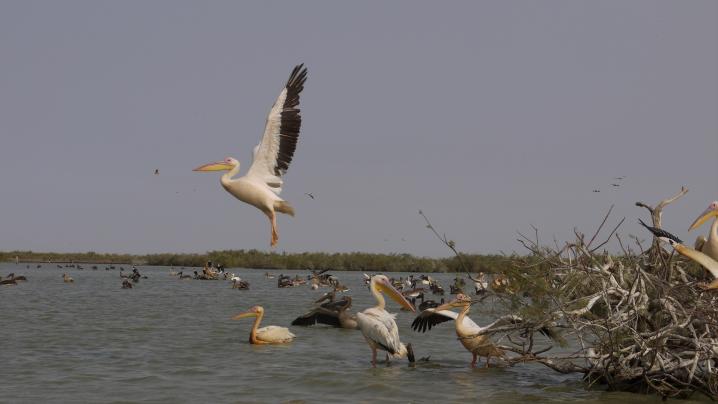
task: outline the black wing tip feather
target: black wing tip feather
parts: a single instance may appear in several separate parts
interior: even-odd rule
[[[289,77],[285,86],[287,89],[291,89],[297,92],[301,92],[304,84],[306,80],[307,76],[308,68],[304,67],[304,63],[295,66],[292,71]]]
[[[657,228],[655,227],[649,226],[639,218],[638,220],[640,224],[646,228],[656,237],[662,237],[670,239],[674,241],[674,242],[681,243],[682,245],[682,240],[677,237],[674,235],[662,229]]]
[[[299,104],[300,96],[307,78],[307,69],[303,63],[294,67],[285,86],[286,90],[286,94],[281,114],[280,139],[280,144],[275,171],[275,175],[281,175],[287,171],[292,160],[301,126],[301,120],[300,110],[296,108]]]

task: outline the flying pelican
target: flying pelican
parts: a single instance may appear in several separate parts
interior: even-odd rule
[[[711,273],[715,279],[705,288],[709,289],[718,289],[718,261],[712,258],[708,255],[702,252],[683,245],[680,239],[667,231],[646,225],[643,221],[639,219],[640,224],[641,224],[653,233],[656,238],[669,244],[680,254],[685,256],[698,263]]]
[[[718,201],[713,201],[704,212],[702,212],[689,228],[689,231],[696,229],[712,217],[714,218],[707,240],[704,236],[699,236],[694,245],[695,249],[707,255],[718,262]]]
[[[273,248],[278,243],[278,235],[275,212],[284,213],[294,217],[294,210],[290,204],[279,197],[283,183],[281,176],[286,172],[293,157],[301,125],[301,117],[299,107],[299,95],[303,89],[308,70],[301,64],[294,68],[286,84],[269,113],[261,143],[254,148],[253,161],[246,175],[233,179],[239,172],[240,162],[230,156],[222,161],[208,164],[198,167],[193,171],[230,171],[221,176],[221,184],[227,191],[241,201],[257,207],[267,216],[271,224],[271,239],[270,244]]]
[[[246,312],[241,313],[232,317],[233,320],[237,320],[248,317],[256,317],[250,334],[249,342],[252,344],[281,344],[291,342],[296,336],[286,328],[277,326],[268,326],[257,329],[263,317],[264,311],[263,306],[254,306]]]
[[[400,342],[398,330],[395,320],[395,314],[388,313],[385,309],[385,300],[381,293],[385,293],[402,306],[414,312],[414,307],[408,302],[404,296],[393,287],[389,279],[384,275],[376,275],[371,278],[370,289],[377,303],[374,307],[369,308],[356,314],[358,326],[372,351],[372,366],[376,365],[377,348],[383,350],[395,357],[400,358],[408,355],[410,362],[413,362],[413,354],[410,347]]]
[[[305,193],[305,195],[306,195],[312,199],[315,199],[315,195],[314,197],[313,193]]]

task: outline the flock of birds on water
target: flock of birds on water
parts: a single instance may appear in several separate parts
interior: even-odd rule
[[[366,282],[377,304],[353,315],[350,311],[352,300],[348,295],[336,300],[336,294],[347,289],[321,273],[313,273],[308,282],[313,290],[328,283],[334,290],[315,302],[317,307],[294,320],[293,325],[308,325],[323,323],[338,327],[360,330],[372,352],[371,362],[374,367],[377,362],[377,351],[385,351],[388,358],[408,358],[410,362],[415,361],[412,346],[401,342],[394,314],[387,312],[385,296],[397,302],[403,309],[415,312],[415,301],[421,296],[420,313],[411,324],[413,329],[423,332],[442,322],[453,321],[458,340],[472,355],[471,367],[475,366],[479,356],[485,357],[487,367],[491,358],[505,358],[505,352],[493,343],[486,334],[493,328],[523,321],[518,316],[505,316],[483,328],[467,317],[473,301],[462,289],[461,281],[457,278],[450,291],[456,296],[447,302],[429,302],[423,300],[424,290],[416,287],[416,279],[404,280],[397,282],[382,274],[366,277]],[[220,181],[223,188],[237,199],[259,209],[270,221],[270,247],[276,246],[279,239],[276,212],[294,216],[296,212],[289,202],[279,197],[284,184],[282,177],[286,172],[293,158],[301,125],[299,98],[307,77],[307,69],[301,64],[294,69],[267,116],[265,129],[259,144],[253,149],[253,160],[246,174],[238,178],[241,163],[232,157],[197,167],[194,171],[204,172],[223,171]],[[679,253],[701,264],[717,279],[707,286],[718,289],[718,201],[712,203],[692,224],[688,230],[694,230],[710,219],[714,218],[708,238],[698,238],[694,248],[686,247],[680,239],[664,230],[642,224],[660,240],[668,243]],[[296,336],[285,327],[275,326],[259,327],[264,315],[263,306],[256,305],[232,319],[255,318],[248,341],[253,344],[284,344],[292,342]],[[231,274],[206,266],[201,274],[196,271],[191,275],[180,272],[171,274],[181,279],[212,280],[222,278],[232,281],[233,289],[248,289],[250,284]],[[121,275],[123,288],[130,288],[144,276],[134,267],[131,273]],[[499,275],[493,278],[490,286],[496,290],[512,292],[508,279]],[[281,275],[277,281],[279,287],[292,287],[304,285],[307,281]],[[24,277],[11,274],[4,279],[0,278],[0,285],[11,285],[24,281]],[[435,294],[444,294],[443,288],[428,277],[421,277]],[[479,293],[489,287],[488,283],[480,278],[475,285],[475,291]],[[612,187],[619,187],[624,177],[616,177]],[[63,281],[70,284],[74,280],[64,273]],[[314,199],[314,194],[306,193],[307,197]],[[159,168],[153,173],[159,176]]]
[[[463,292],[466,282],[457,276],[449,289],[456,297],[448,302],[444,300],[445,290],[435,278],[425,275],[390,278],[383,274],[371,276],[364,274],[364,282],[377,304],[358,313],[352,313],[352,298],[348,295],[337,296],[350,290],[335,275],[329,274],[327,270],[313,271],[306,277],[264,273],[266,280],[276,280],[277,288],[307,287],[312,290],[327,288],[331,290],[313,303],[313,307],[292,321],[291,326],[309,326],[321,324],[339,328],[360,330],[372,352],[371,364],[377,365],[377,351],[385,351],[387,364],[391,359],[407,358],[411,364],[416,362],[411,344],[405,344],[400,340],[394,314],[389,313],[386,309],[386,296],[397,302],[403,310],[416,312],[416,306],[421,311],[412,323],[412,329],[421,332],[425,332],[438,324],[453,320],[459,341],[472,355],[471,367],[475,366],[479,356],[486,357],[486,367],[492,357],[505,357],[505,352],[492,343],[486,335],[477,335],[488,329],[522,321],[517,317],[503,318],[485,327],[480,327],[467,316],[473,300]],[[249,336],[249,343],[262,345],[291,343],[296,337],[288,328],[279,326],[259,326],[265,314],[262,305],[257,305],[235,316],[231,319],[255,318]],[[229,281],[233,289],[249,289],[249,283],[231,272],[226,272],[220,264],[216,267],[209,261],[201,271],[193,270],[193,275],[186,275],[183,267],[179,271],[172,268],[168,274],[178,280]],[[106,265],[104,271],[119,270],[122,289],[130,289],[142,279],[148,279],[134,265],[129,273],[122,266]],[[482,272],[474,281],[474,292],[482,295],[489,287],[495,291],[505,291],[508,284],[506,279],[496,275],[490,284]],[[28,281],[26,276],[12,273],[5,277],[0,277],[0,285],[15,285]],[[74,263],[56,266],[60,269],[70,268],[82,271],[86,267]],[[62,273],[63,282],[71,284],[76,281],[66,273]],[[439,302],[425,297],[430,293],[441,297]],[[102,269],[97,265],[91,265],[92,270]],[[42,268],[43,264],[37,264],[36,268]]]

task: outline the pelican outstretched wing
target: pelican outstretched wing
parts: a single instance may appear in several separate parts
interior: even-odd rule
[[[278,195],[281,191],[282,182],[281,177],[287,170],[292,160],[296,146],[301,125],[301,118],[299,106],[299,97],[307,77],[307,69],[301,64],[294,68],[285,86],[268,114],[264,133],[260,143],[254,149],[253,162],[248,171],[246,176],[256,178],[264,182]]]
[[[432,327],[444,322],[453,320],[455,321],[458,317],[458,313],[448,310],[443,310],[437,311],[432,307],[421,312],[413,321],[411,326],[414,331],[426,332],[427,328],[429,331]],[[463,325],[472,332],[479,333],[483,329],[467,316],[463,320]]]

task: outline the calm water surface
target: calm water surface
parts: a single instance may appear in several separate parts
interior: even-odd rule
[[[83,271],[46,264],[40,267],[0,263],[0,276],[13,272],[27,276],[30,281],[0,288],[0,402],[145,402],[168,403],[191,402],[324,402],[328,403],[435,402],[476,402],[499,403],[532,401],[553,402],[657,402],[656,397],[585,390],[577,375],[560,375],[540,365],[528,364],[505,368],[468,368],[471,357],[456,340],[451,323],[443,324],[423,335],[409,329],[413,316],[390,301],[389,310],[398,313],[397,321],[403,342],[413,342],[417,357],[430,356],[430,360],[411,369],[404,360],[370,368],[370,351],[359,331],[320,327],[289,327],[298,338],[287,346],[252,346],[247,342],[252,319],[234,321],[229,318],[257,303],[265,307],[264,325],[288,325],[327,290],[312,291],[307,287],[277,289],[275,279],[266,279],[263,270],[228,269],[251,283],[251,290],[232,290],[228,281],[181,281],[169,275],[170,267],[137,267],[147,277],[128,290],[121,289],[119,271],[91,270],[88,264]],[[359,272],[335,272],[342,282],[350,286],[356,312],[374,304]],[[471,315],[480,325],[492,321],[490,310]],[[436,274],[447,290],[452,274]],[[273,273],[305,276],[307,271],[269,271]],[[62,283],[63,271],[76,279],[74,284]]]

